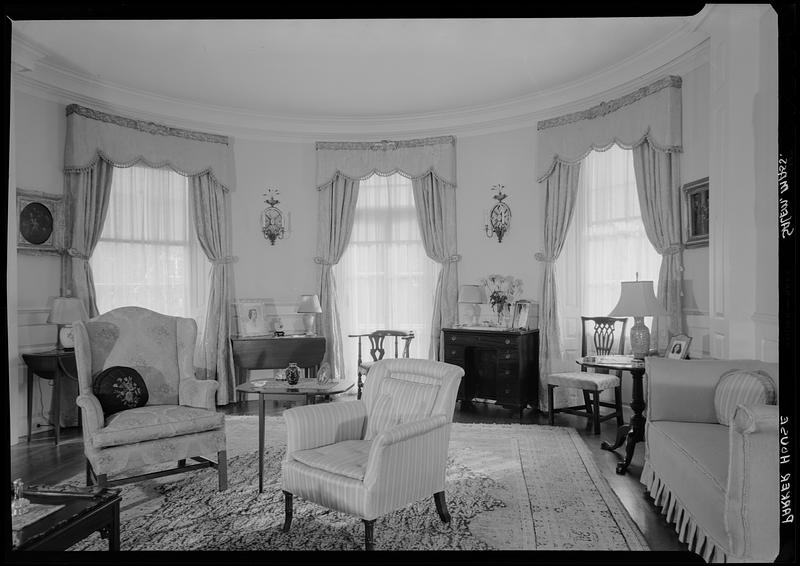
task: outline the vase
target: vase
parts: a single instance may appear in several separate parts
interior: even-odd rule
[[[295,385],[299,382],[300,374],[300,370],[296,363],[292,362],[286,370],[286,380],[289,385]]]
[[[496,307],[497,315],[497,326],[503,328],[505,327],[505,303],[497,303]]]

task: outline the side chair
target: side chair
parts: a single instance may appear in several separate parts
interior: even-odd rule
[[[394,337],[394,358],[409,358],[410,343],[415,338],[414,331],[382,330],[377,330],[370,333],[360,334],[350,334],[349,337],[358,339],[357,399],[361,399],[364,383],[363,379],[375,362],[383,359],[387,352],[387,348],[384,347],[384,342],[387,337]],[[362,359],[362,338],[366,338],[369,343],[369,353],[372,361]],[[403,340],[402,354],[399,348],[399,340]]]

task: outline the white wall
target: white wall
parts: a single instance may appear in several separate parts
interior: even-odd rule
[[[56,327],[45,323],[48,312],[48,300],[60,293],[60,262],[58,256],[17,254],[15,245],[17,226],[15,197],[9,197],[9,227],[13,226],[14,232],[9,235],[9,269],[16,261],[14,289],[9,285],[9,303],[13,294],[13,310],[17,320],[16,328],[8,330],[17,334],[17,344],[9,343],[9,359],[11,390],[16,392],[15,401],[11,403],[11,416],[17,436],[27,434],[26,381],[25,366],[19,354],[52,349],[56,342]],[[53,194],[63,194],[63,156],[66,125],[64,105],[15,91],[13,113],[16,187],[24,189],[35,190]],[[46,423],[41,411],[49,415],[52,381],[37,379],[34,388],[33,413],[33,427]]]

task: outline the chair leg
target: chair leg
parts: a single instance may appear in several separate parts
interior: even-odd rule
[[[443,523],[448,523],[452,520],[447,507],[444,490],[434,494],[434,498],[437,511],[439,516]]]
[[[548,398],[548,409],[549,425],[554,426],[554,390],[556,386],[548,383],[548,392],[547,390]]]
[[[590,395],[590,391],[584,390],[581,392],[583,393],[585,409],[590,415],[592,412],[592,404]]]
[[[86,483],[87,487],[92,485],[94,484],[93,473],[91,465],[88,459],[86,459]]]
[[[360,400],[362,397],[362,391],[363,385],[362,376],[360,372],[358,373],[357,388],[357,400]]]
[[[375,549],[374,540],[374,526],[375,520],[370,520],[362,519],[365,527],[365,551],[372,551]]]
[[[186,459],[182,459],[178,461],[178,468],[181,468],[186,466]]]
[[[599,407],[600,391],[593,391],[593,411],[594,411],[592,416],[594,428],[594,434],[599,436],[600,432],[600,414]]]
[[[97,484],[101,487],[106,487],[108,483],[108,481],[107,474],[100,474],[96,476],[97,482]]]
[[[621,386],[617,386],[614,390],[615,394],[615,401],[616,419],[618,427],[624,426],[624,420],[622,406],[622,401]]]
[[[223,491],[227,490],[228,485],[227,470],[227,458],[226,451],[224,450],[218,452],[218,461],[217,466],[219,491]]]
[[[292,493],[284,490],[283,492],[284,496],[285,508],[285,520],[283,528],[283,532],[289,532],[291,524],[293,515],[293,497]]]

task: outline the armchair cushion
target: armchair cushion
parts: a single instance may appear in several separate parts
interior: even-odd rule
[[[371,413],[367,419],[367,430],[364,439],[368,441],[372,439],[383,431],[397,424],[398,424],[398,415],[394,409],[391,396],[387,394],[383,394],[377,401]]]
[[[91,439],[94,448],[104,448],[197,433],[224,427],[224,414],[203,409],[173,405],[150,405],[128,410],[114,414],[106,420],[105,426],[92,434]]]
[[[92,391],[99,401],[106,417],[117,412],[146,405],[149,397],[146,384],[139,373],[135,369],[124,366],[112,366],[98,373],[92,381]]]
[[[392,399],[392,408],[397,417],[397,424],[430,416],[433,407],[439,390],[439,382],[429,378],[430,382],[423,381],[427,377],[398,373],[383,379],[379,385],[381,395],[389,395]]]
[[[725,425],[730,425],[738,405],[770,405],[775,404],[776,391],[774,383],[769,375],[761,370],[749,370],[733,369],[723,373],[715,390],[714,405],[718,423]]]
[[[317,448],[297,451],[291,455],[294,459],[310,467],[357,480],[363,479],[371,445],[371,441],[361,440],[350,440]]]

